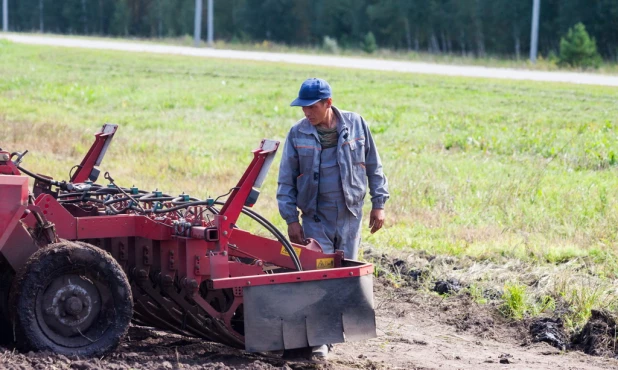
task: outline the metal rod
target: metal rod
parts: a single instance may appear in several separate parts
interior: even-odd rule
[[[207,36],[208,46],[211,47],[213,46],[213,35],[214,25],[213,21],[214,17],[213,0],[208,0],[208,4],[207,23]]]
[[[194,46],[199,48],[201,37],[202,15],[203,1],[204,0],[196,0],[195,5],[195,11],[194,34]]]
[[[532,63],[536,63],[537,58],[538,46],[539,21],[540,13],[540,0],[533,0],[533,6],[532,23],[531,36],[530,59]]]
[[[4,32],[8,32],[8,0],[3,0],[3,23],[3,30]]]

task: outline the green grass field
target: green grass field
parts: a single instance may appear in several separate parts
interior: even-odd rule
[[[577,261],[594,266],[593,277],[613,281],[618,275],[618,172],[618,90],[614,88],[559,84],[429,76],[184,57],[27,46],[0,41],[0,147],[10,150],[31,150],[22,166],[64,180],[70,167],[79,162],[92,141],[92,135],[105,121],[121,125],[101,169],[109,171],[120,186],[137,185],[150,191],[156,187],[171,194],[185,192],[198,197],[222,195],[235,184],[251,157],[250,151],[265,137],[283,140],[292,124],[302,117],[301,109],[288,107],[305,77],[320,76],[333,85],[335,106],[361,113],[371,125],[390,183],[391,198],[387,205],[387,228],[371,236],[366,229],[362,240],[368,245],[405,250],[423,250],[440,255],[468,256],[477,261],[502,262],[514,258],[533,265],[562,264]],[[263,188],[256,210],[285,230],[284,222],[279,218],[275,198],[278,158]]]

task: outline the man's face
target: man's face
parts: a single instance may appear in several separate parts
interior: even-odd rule
[[[328,116],[328,112],[330,108],[333,100],[329,97],[327,101],[320,101],[310,106],[302,107],[305,116],[314,127],[326,121]]]

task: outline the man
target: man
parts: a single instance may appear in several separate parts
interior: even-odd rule
[[[387,182],[377,150],[368,126],[360,115],[340,110],[332,105],[332,89],[324,79],[310,78],[302,83],[297,99],[292,102],[290,106],[301,106],[305,117],[292,126],[285,143],[279,171],[277,198],[280,214],[288,225],[288,235],[293,243],[306,244],[305,239],[312,238],[318,241],[325,253],[332,253],[336,250],[343,250],[345,258],[356,260],[358,256],[363,203],[369,183],[372,206],[369,222],[372,234],[382,228],[385,218],[384,205],[389,197]],[[328,346],[313,347],[312,355],[324,358],[328,353]],[[302,213],[302,226],[299,219],[298,208]]]
[[[357,259],[359,245],[363,202],[369,184],[372,206],[369,222],[372,234],[383,226],[385,217],[384,205],[389,197],[386,178],[383,172],[379,155],[368,126],[362,117],[356,113],[343,111],[332,105],[332,93],[330,85],[324,80],[312,77],[302,83],[297,100],[292,101],[291,106],[301,106],[305,117],[292,127],[285,142],[279,173],[277,196],[280,214],[288,224],[288,234],[292,243],[305,244],[305,238],[312,238],[318,241],[326,253],[332,253],[336,250],[343,250],[346,259]],[[299,220],[299,208],[302,213],[302,226]]]

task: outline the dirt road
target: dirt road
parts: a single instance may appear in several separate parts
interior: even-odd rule
[[[0,33],[0,37],[17,43],[125,51],[185,55],[200,57],[249,60],[269,62],[278,62],[308,65],[398,72],[471,77],[554,82],[560,82],[595,85],[618,86],[618,76],[568,72],[548,72],[472,66],[460,66],[374,59],[286,53],[274,53],[186,47],[137,42],[51,36],[26,35],[11,33]]]

